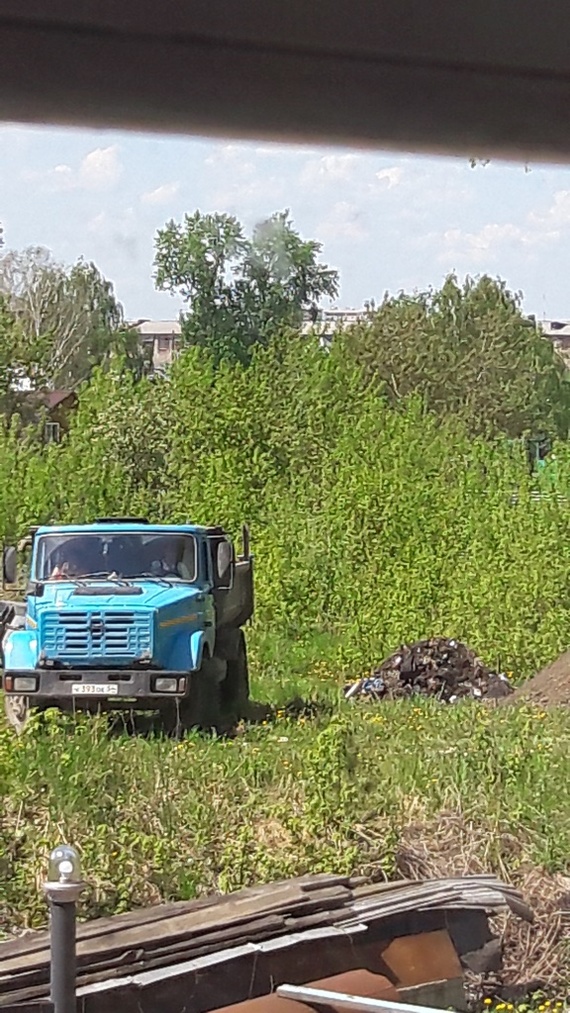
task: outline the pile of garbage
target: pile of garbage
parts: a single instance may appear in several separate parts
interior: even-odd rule
[[[479,699],[497,699],[511,694],[513,689],[506,675],[489,669],[471,649],[457,640],[438,637],[403,645],[368,676],[345,687],[345,698],[364,697],[374,700],[399,699],[414,696],[433,697],[450,704],[464,698]]]

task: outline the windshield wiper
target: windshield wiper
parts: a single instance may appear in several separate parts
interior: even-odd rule
[[[158,575],[151,572],[142,572],[133,577],[132,580],[153,580],[161,583],[169,587],[173,587],[172,581],[162,575]]]
[[[87,580],[94,579],[102,579],[120,586],[129,586],[130,581],[124,578],[121,578],[113,572],[105,571],[96,572],[82,575],[80,576],[82,577],[72,578],[74,582],[82,584]]]

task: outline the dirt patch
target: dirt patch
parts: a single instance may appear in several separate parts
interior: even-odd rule
[[[511,703],[515,702],[533,704],[545,708],[555,706],[570,706],[570,651],[567,651],[518,688],[512,696],[507,699],[501,701],[501,703]]]

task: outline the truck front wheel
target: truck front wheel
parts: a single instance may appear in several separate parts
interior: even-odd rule
[[[178,734],[195,729],[205,731],[218,730],[221,725],[221,694],[220,681],[225,672],[226,663],[217,658],[204,658],[200,670],[191,674],[189,696],[177,701],[168,718],[163,713],[163,724],[167,730]]]

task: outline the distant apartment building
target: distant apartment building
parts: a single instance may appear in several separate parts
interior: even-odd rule
[[[545,336],[551,341],[565,362],[566,366],[570,368],[570,320],[548,320],[537,321],[537,325]]]
[[[162,372],[172,363],[180,346],[181,330],[180,322],[173,320],[165,320],[159,321],[144,319],[138,319],[131,324],[139,333],[142,345],[147,349],[153,372]],[[321,346],[328,348],[337,329],[357,322],[366,316],[368,310],[338,309],[330,310],[304,311],[302,331],[307,334],[313,332],[318,334]]]
[[[180,346],[181,326],[177,320],[156,321],[144,319],[140,319],[131,324],[138,331],[143,345],[148,351],[149,358],[154,372],[163,372],[173,361]],[[302,330],[305,334],[314,333],[318,335],[320,346],[329,348],[336,331],[365,319],[370,311],[367,307],[360,309],[304,310]],[[537,320],[535,316],[529,315],[528,320],[550,340],[563,358],[566,364],[570,369],[570,320]]]
[[[177,320],[156,321],[143,319],[133,322],[132,326],[139,332],[143,347],[148,351],[149,358],[154,372],[162,372],[172,363],[180,346],[181,328],[180,324]]]
[[[365,319],[369,312],[366,308],[358,310],[354,309],[332,309],[328,310],[304,311],[302,332],[306,334],[315,333],[319,336],[319,342],[322,347],[329,347],[336,331]]]

